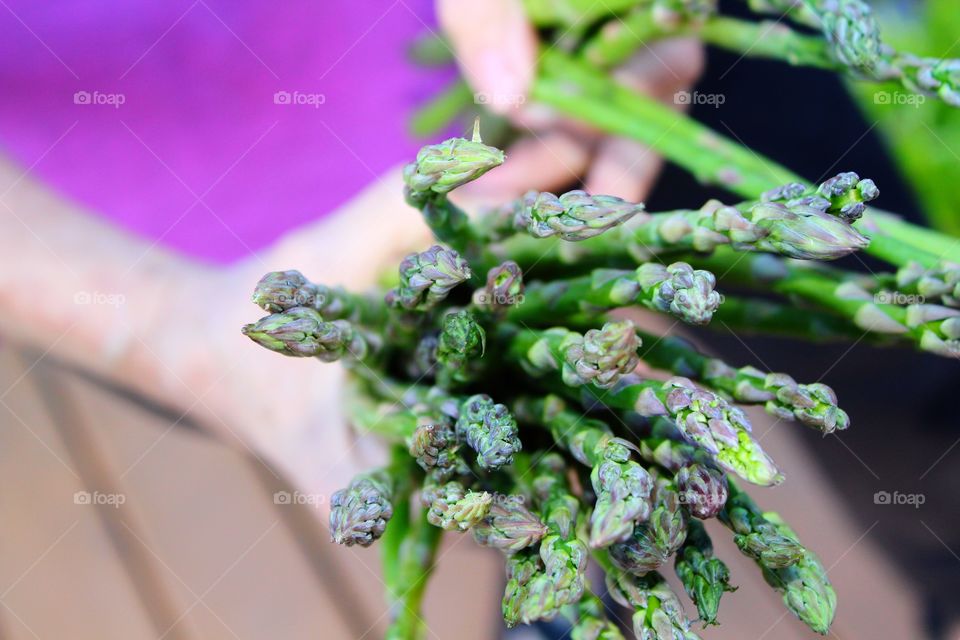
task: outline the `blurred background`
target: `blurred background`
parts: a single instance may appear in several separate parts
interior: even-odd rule
[[[43,253],[47,237],[4,201],[24,180],[41,185],[158,250],[173,250],[218,268],[254,258],[286,233],[339,208],[426,142],[409,131],[414,110],[454,80],[454,65],[422,66],[408,55],[414,41],[438,28],[430,0],[296,1],[171,0],[167,2],[67,0],[55,3],[0,0],[0,152],[4,168],[0,231],[18,230]],[[313,499],[255,452],[216,439],[180,411],[58,357],[73,337],[63,334],[28,343],[0,340],[0,638],[377,638],[386,622],[376,551],[332,547]],[[775,429],[764,443],[783,464],[790,481],[761,498],[787,516],[828,566],[841,598],[836,638],[955,638],[960,586],[960,446],[955,394],[960,387],[959,362],[903,351],[880,351],[862,344],[817,346],[767,338],[744,341],[722,330],[700,336],[730,360],[826,382],[836,390],[853,423],[851,430],[825,438],[800,429]],[[851,168],[881,185],[883,207],[954,232],[959,228],[960,119],[939,104],[887,105],[827,74],[710,51],[698,91],[726,96],[723,105],[695,104],[691,115],[811,179]],[[503,570],[496,556],[451,539],[428,597],[427,617],[436,638],[494,638],[504,633],[497,615]],[[807,638],[745,563],[733,565],[735,592],[724,624],[706,638]],[[888,3],[882,13],[889,40],[926,54],[944,55],[960,46],[960,12],[941,1]],[[651,211],[688,206],[722,194],[705,189],[669,165],[647,201]],[[97,291],[81,291],[74,313],[83,314],[95,303],[120,310],[124,302]],[[56,272],[71,269],[51,253],[26,268]],[[562,637],[562,630],[517,631],[515,638]],[[846,266],[866,270],[877,266],[853,257]],[[466,130],[464,121],[429,139]],[[896,505],[891,495],[914,496]]]

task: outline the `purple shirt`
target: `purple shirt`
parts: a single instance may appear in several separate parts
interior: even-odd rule
[[[405,55],[411,40],[435,24],[430,0],[252,0],[241,3],[225,0],[110,1],[68,0],[46,4],[35,0],[5,0],[0,14],[0,148],[38,178],[140,236],[219,263],[244,257],[289,229],[326,214],[358,192],[380,172],[412,156],[421,143],[407,134],[406,122],[413,107],[434,93],[444,74],[416,67]]]

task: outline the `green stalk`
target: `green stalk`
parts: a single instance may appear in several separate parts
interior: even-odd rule
[[[421,606],[443,531],[429,524],[426,519],[426,513],[422,513],[410,527],[399,546],[398,554],[399,566],[395,575],[396,585],[391,588],[390,606],[394,617],[385,635],[386,640],[423,640],[426,636],[426,625],[422,619]],[[398,594],[397,587],[402,590]]]
[[[907,222],[895,215],[872,209],[861,223],[863,230],[871,239],[871,254],[874,242],[880,241],[882,249],[897,259],[896,266],[904,266],[910,259],[932,268],[940,261],[960,262],[960,239]],[[895,244],[908,245],[909,249],[905,247],[898,254],[893,253]],[[876,255],[882,259],[889,261],[884,255]],[[871,227],[876,227],[876,232],[871,231]]]
[[[464,80],[458,79],[435,96],[425,104],[419,107],[410,119],[410,129],[414,136],[421,137],[428,137],[438,134],[451,124],[456,117],[467,108],[473,104],[474,96],[470,88]]]
[[[840,70],[844,67],[839,64],[831,57],[826,43],[818,37],[801,34],[781,22],[767,21],[756,23],[723,16],[717,16],[709,19],[697,33],[705,42],[734,52],[757,57],[781,60],[795,66],[808,66],[830,70]]]
[[[651,147],[691,173],[702,182],[719,185],[748,199],[755,199],[772,187],[792,182],[807,183],[787,169],[726,137],[720,135],[685,115],[677,112],[651,98],[622,87],[587,65],[558,50],[548,50],[543,55],[541,72],[533,86],[533,97],[571,116],[585,121],[610,133],[635,139]],[[913,249],[904,247],[902,252],[918,262],[924,263],[923,251],[935,253],[945,260],[960,261],[960,246],[952,237],[905,222],[886,212],[872,208],[870,219],[879,231],[910,245]],[[890,249],[881,241],[876,257],[892,256]],[[869,246],[865,251],[874,253]]]
[[[532,96],[542,102],[612,133],[641,141],[691,172],[702,182],[717,184],[746,197],[755,197],[775,186],[802,180],[787,169],[760,158],[752,151],[646,96],[628,90],[600,74],[593,68],[555,49],[543,51],[541,72],[533,85]]]
[[[752,367],[732,367],[721,360],[704,355],[684,340],[674,337],[665,337],[639,332],[643,341],[642,358],[647,364],[702,381],[712,388],[723,392],[741,404],[763,404],[767,412],[781,419],[795,420],[826,433],[849,427],[849,418],[845,412],[838,408],[835,394],[828,386],[819,383],[799,384],[788,375],[781,373],[767,373]]]
[[[752,22],[721,15],[707,17],[702,23],[693,22],[680,25],[675,28],[662,26],[656,22],[650,8],[644,7],[631,12],[621,20],[615,19],[603,28],[596,37],[584,46],[583,57],[597,66],[612,67],[625,61],[645,43],[661,38],[694,35],[706,43],[744,55],[779,60],[797,66],[808,66],[831,70],[845,69],[831,57],[826,43],[819,37],[801,34],[783,23],[774,21]]]
[[[595,314],[621,307],[640,306],[656,311],[669,313],[690,324],[707,324],[719,304],[720,295],[714,291],[715,278],[709,272],[693,269],[685,263],[675,263],[667,267],[657,263],[648,263],[633,271],[602,269],[594,270],[590,276],[547,282],[533,282],[526,287],[522,304],[515,305],[508,313],[508,319],[525,325],[547,322],[555,324],[561,319],[583,313]]]

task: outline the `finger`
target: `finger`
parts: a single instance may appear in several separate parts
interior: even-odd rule
[[[591,156],[588,142],[581,136],[560,130],[551,130],[543,132],[534,132],[513,144],[507,151],[507,159],[503,168],[492,171],[476,182],[468,185],[453,194],[456,200],[474,205],[492,204],[515,198],[532,189],[544,191],[557,190],[577,182],[586,170]]]
[[[646,199],[663,165],[663,159],[649,147],[636,141],[622,138],[606,138],[599,143],[596,155],[585,180],[585,188],[589,193],[613,195],[632,202],[638,202]]]
[[[453,48],[457,62],[470,85],[490,109],[507,115],[520,102],[524,101],[532,82],[536,64],[536,38],[533,28],[527,20],[520,0],[484,0],[480,2],[465,2],[461,0],[438,0],[436,5],[439,21]]]
[[[665,102],[673,102],[673,96],[679,90],[688,88],[694,84],[702,73],[705,65],[705,55],[703,46],[697,40],[689,38],[674,38],[655,42],[645,47],[626,63],[613,72],[619,82],[633,89]]]
[[[693,39],[669,39],[652,44],[615,72],[618,81],[636,91],[644,93],[678,108],[684,108],[688,101],[675,100],[676,92],[690,87],[702,72],[704,65],[703,47]],[[585,188],[590,192],[614,195],[633,201],[643,200],[647,197],[663,164],[662,159],[644,144],[627,139],[607,138],[600,143],[595,160],[587,177]]]

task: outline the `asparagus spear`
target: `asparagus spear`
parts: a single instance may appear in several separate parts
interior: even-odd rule
[[[646,263],[633,271],[597,269],[589,276],[546,282],[535,282],[527,285],[523,304],[512,308],[507,315],[508,320],[524,324],[534,324],[545,319],[570,317],[580,313],[598,313],[614,308],[637,305],[671,314],[690,324],[707,324],[720,303],[720,295],[715,290],[715,277],[708,271],[694,269],[685,263],[678,262],[667,266],[657,263]]]
[[[499,549],[510,555],[538,543],[549,531],[539,517],[524,506],[522,498],[511,496],[507,499],[494,501],[490,504],[487,515],[474,525],[471,530],[475,541],[481,545]]]
[[[703,355],[691,344],[679,337],[657,337],[640,332],[646,346],[642,357],[648,364],[702,381],[712,388],[726,393],[738,402],[748,404],[763,404],[769,413],[781,419],[795,420],[826,433],[849,427],[849,416],[837,406],[836,395],[830,387],[821,383],[799,384],[786,374],[778,373],[765,373],[753,367],[734,368],[721,360]]]
[[[547,533],[540,542],[539,555],[542,566],[522,584],[522,592],[509,588],[505,597],[504,614],[509,627],[518,621],[525,623],[554,618],[565,605],[576,603],[582,597],[585,586],[585,575],[588,553],[586,545],[577,538],[576,527],[579,505],[577,499],[570,494],[564,474],[565,466],[563,459],[554,453],[540,457],[535,469],[534,485]]]
[[[438,382],[444,387],[469,381],[474,374],[472,365],[483,355],[486,345],[486,334],[481,325],[477,322],[472,313],[466,310],[452,311],[443,317],[441,330],[437,339],[435,358],[439,367],[436,374]]]
[[[425,252],[409,254],[400,264],[400,285],[388,293],[386,299],[387,305],[408,310],[424,311],[431,309],[444,300],[453,288],[469,279],[472,273],[467,263],[456,251],[435,245]]]
[[[623,636],[618,627],[607,618],[604,612],[602,602],[592,594],[586,594],[580,601],[577,607],[577,619],[570,633],[571,640],[624,640]]]
[[[688,535],[685,543],[678,553],[675,562],[675,571],[687,594],[696,605],[700,620],[705,627],[717,623],[717,615],[722,595],[726,592],[737,590],[729,585],[729,570],[723,561],[714,557],[712,543],[704,526],[699,522],[691,521],[688,526]]]
[[[794,536],[785,535],[783,531],[776,523],[776,514],[762,512],[747,494],[741,490],[734,482],[730,480],[729,487],[730,496],[719,516],[721,521],[734,532],[734,541],[743,554],[755,560],[761,567],[772,570],[781,569],[794,565],[801,559],[804,550]]]
[[[464,531],[480,523],[488,514],[493,497],[490,493],[483,491],[478,492],[468,490],[461,483],[453,481],[440,485],[429,485],[424,488],[422,500],[427,509],[426,518],[431,525],[450,531]]]
[[[613,436],[605,424],[597,420],[586,418],[569,408],[561,398],[551,395],[543,399],[518,401],[517,414],[525,421],[541,424],[550,430],[558,444],[569,451],[578,461],[591,468],[591,483],[597,499],[589,519],[589,546],[599,548],[629,537],[636,523],[643,522],[649,517],[651,509],[650,497],[653,482],[648,472],[630,456],[635,446],[624,440]]]
[[[511,349],[520,359],[521,364],[532,373],[540,375],[554,371],[559,371],[564,384],[574,387],[592,384],[600,388],[610,388],[624,376],[634,370],[639,363],[637,352],[640,345],[633,322],[627,320],[619,322],[606,322],[601,330],[592,329],[582,334],[559,327],[541,331],[522,331],[515,340]]]
[[[531,191],[522,198],[488,214],[498,224],[486,223],[491,228],[499,227],[502,233],[508,229],[523,230],[538,238],[557,236],[568,241],[580,241],[599,235],[644,212],[643,203],[633,204],[615,196],[601,195],[591,195],[581,190],[574,190],[558,196],[551,193]]]
[[[687,534],[687,516],[683,509],[676,487],[670,479],[661,476],[656,479],[654,494],[654,508],[648,521],[635,527],[632,536],[625,541],[613,544],[609,549],[610,560],[620,569],[635,575],[641,576],[657,569],[682,546]]]
[[[619,570],[609,560],[601,563],[605,568],[607,588],[614,600],[623,605],[634,609],[633,622],[634,633],[638,640],[700,640],[698,636],[691,630],[691,624],[684,614],[681,603],[661,575],[656,572],[651,572],[644,576],[638,576]]]
[[[373,337],[365,334],[355,328],[353,324],[345,320],[325,321],[318,311],[309,307],[293,307],[278,313],[271,314],[254,323],[245,325],[242,329],[242,333],[261,346],[284,355],[295,357],[315,357],[325,362],[332,362],[349,355],[356,359],[361,360],[369,353]]]
[[[915,262],[909,262],[898,270],[895,277],[897,293],[920,296],[924,300],[938,300],[944,306],[955,308],[960,308],[960,265],[949,263],[942,263],[935,268],[928,269]]]
[[[706,465],[697,462],[693,462],[682,467],[677,473],[675,479],[680,501],[694,517],[705,520],[717,516],[727,501],[728,494],[726,479],[723,473]]]
[[[391,476],[384,468],[359,475],[353,479],[347,487],[334,493],[331,498],[330,528],[332,541],[348,546],[356,544],[367,547],[383,535],[387,523],[393,515],[393,507],[391,500],[393,489],[393,481]]]
[[[457,435],[468,445],[477,452],[477,461],[482,469],[495,469],[512,463],[514,454],[522,449],[516,422],[505,405],[495,403],[488,395],[478,394],[467,399],[460,405],[460,414],[456,424]]]

